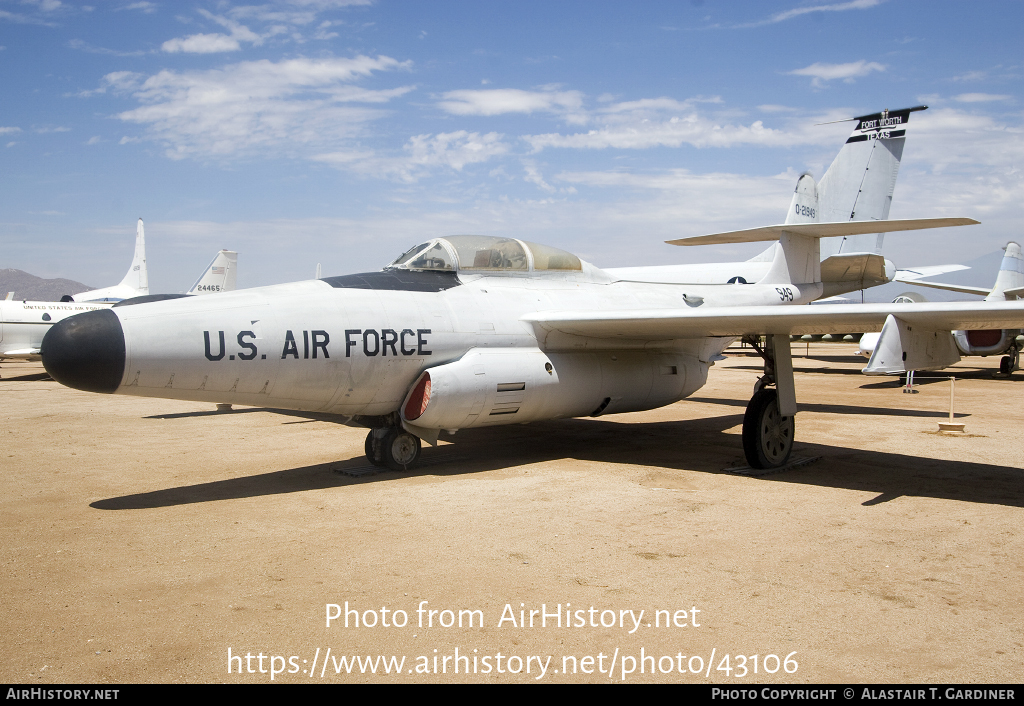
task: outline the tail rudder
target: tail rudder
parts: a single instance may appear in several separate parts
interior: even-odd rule
[[[855,128],[818,185],[820,221],[827,222],[874,220],[887,220],[906,137],[910,113],[927,109],[925,105],[893,111],[887,110],[851,119],[857,121]],[[823,254],[828,255],[851,252],[881,252],[884,233],[861,236],[854,236],[822,243]]]
[[[804,173],[798,180],[788,213],[784,224],[818,222],[819,206],[818,188],[812,176],[808,173]]]
[[[187,294],[194,295],[231,291],[236,289],[237,251],[220,250],[213,260]]]
[[[137,291],[139,296],[149,294],[148,275],[145,248],[145,238],[143,221],[140,217],[137,224],[137,232],[134,256],[131,266],[119,286],[125,286]]]

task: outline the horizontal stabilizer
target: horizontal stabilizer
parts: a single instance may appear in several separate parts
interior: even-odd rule
[[[968,218],[933,218],[931,219],[906,219],[900,220],[783,224],[707,235],[682,238],[666,241],[668,244],[687,246],[713,244],[727,244],[779,240],[784,232],[807,237],[818,238],[892,232],[980,224],[976,220]]]

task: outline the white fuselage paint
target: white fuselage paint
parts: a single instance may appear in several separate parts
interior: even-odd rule
[[[70,316],[81,313],[110,307],[113,303],[88,303],[28,301],[0,300],[0,359],[39,360],[39,349],[42,339],[53,324]]]
[[[560,375],[568,375],[563,394],[570,395],[589,374],[607,377],[621,354],[624,366],[644,355],[652,356],[644,366],[671,371],[673,360],[678,362],[670,395],[647,392],[603,409],[603,413],[657,407],[687,396],[704,385],[708,368],[733,338],[698,338],[651,342],[538,333],[522,318],[538,312],[560,310],[609,312],[662,308],[805,304],[820,296],[821,284],[690,286],[617,281],[588,264],[581,272],[460,274],[462,285],[438,292],[335,288],[320,280],[245,290],[202,300],[182,299],[114,309],[124,330],[126,353],[125,373],[117,393],[191,400],[253,405],[356,416],[386,415],[398,410],[421,371],[458,360],[474,349],[540,351]],[[549,416],[576,416],[593,412],[601,399],[581,399],[564,408],[575,410]],[[532,418],[544,418],[552,400],[538,397]],[[614,381],[592,385],[595,393],[613,397]],[[523,422],[524,415],[512,415],[499,423]],[[647,380],[645,389],[654,390],[658,381]]]

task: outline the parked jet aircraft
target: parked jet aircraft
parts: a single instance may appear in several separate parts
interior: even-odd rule
[[[119,284],[114,286],[85,292],[66,297],[62,301],[98,303],[111,303],[135,297],[149,295],[148,272],[145,250],[145,238],[143,221],[140,217],[137,223],[137,233],[134,257],[128,272]]]
[[[955,348],[947,347],[952,353],[936,361],[934,367],[917,369],[936,369],[959,363],[960,355],[975,356],[1003,355],[1000,362],[1000,374],[1007,375],[1020,368],[1021,345],[1018,341],[1021,330],[996,329],[992,330],[957,330],[952,332],[952,338]],[[984,296],[986,301],[1010,301],[1024,297],[1024,256],[1018,243],[1009,242],[994,284],[991,289],[941,283],[918,279],[899,279],[910,284]],[[872,357],[885,331],[881,333],[866,333],[861,337],[859,351],[861,355]],[[897,366],[893,371],[885,367],[878,370],[864,369],[868,373],[880,374],[905,372]]]
[[[765,346],[757,346],[766,366],[745,414],[742,437],[746,459],[755,468],[783,466],[792,448],[796,405],[789,335],[879,329],[894,311],[905,325],[899,330],[909,360],[928,359],[934,332],[958,329],[1015,327],[1024,323],[1024,302],[933,304],[911,307],[871,304],[801,306],[821,296],[819,238],[970,224],[977,221],[947,218],[921,220],[789,224],[687,239],[682,244],[779,239],[772,265],[758,283],[746,286],[639,283],[617,278],[565,251],[516,239],[466,235],[437,238],[410,249],[382,271],[238,291],[215,297],[157,302],[84,313],[53,326],[42,343],[43,366],[56,381],[80,390],[331,413],[371,429],[366,439],[366,455],[375,464],[406,470],[417,461],[422,439],[435,444],[440,433],[467,428],[652,409],[681,400],[705,385],[709,369],[737,336],[767,336]]]
[[[888,219],[911,113],[928,109],[924,105],[893,111],[886,110],[849,119],[856,122],[853,131],[818,184],[807,172],[799,178],[785,220],[785,224],[851,221],[876,221]],[[884,233],[825,238],[820,249],[827,255],[820,267],[824,298],[885,284],[900,277],[929,276],[965,269],[963,265],[945,265],[899,270],[881,255]],[[707,263],[606,269],[613,277],[640,282],[711,284],[758,282],[769,271],[778,245],[774,245],[746,262]]]
[[[148,275],[146,267],[143,223],[141,218],[138,223],[135,258],[129,271],[122,283],[112,287],[65,297],[59,302],[5,300],[0,303],[0,359],[39,360],[41,341],[52,324],[69,316],[89,311],[123,306],[149,301],[234,290],[236,278],[237,252],[221,250],[186,295],[148,295]],[[131,295],[132,291],[143,291],[142,287],[135,289],[125,283],[130,280],[134,284],[144,284],[145,295]],[[88,295],[88,300],[80,299]],[[114,297],[125,296],[120,300]]]

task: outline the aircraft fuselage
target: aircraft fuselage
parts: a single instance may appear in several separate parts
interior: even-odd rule
[[[420,373],[466,357],[471,352],[482,355],[466,372],[460,390],[486,377],[495,389],[438,426],[459,428],[486,423],[515,423],[534,419],[647,409],[668,404],[691,394],[705,383],[708,367],[733,338],[703,338],[653,342],[564,336],[542,341],[524,315],[550,310],[610,311],[729,305],[801,304],[821,294],[819,285],[734,285],[701,287],[614,281],[593,267],[586,272],[550,276],[466,275],[415,273],[411,284],[389,284],[386,271],[245,290],[199,301],[183,299],[113,309],[124,336],[124,365],[112,393],[261,406],[365,417],[383,416],[397,411]],[[522,365],[544,372],[525,390],[497,390],[502,385],[524,384],[529,372]],[[518,396],[516,412],[491,414],[495,404]],[[502,351],[517,355],[502,359]]]

